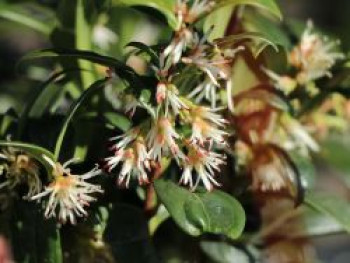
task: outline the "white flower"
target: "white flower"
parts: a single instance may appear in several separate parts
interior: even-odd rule
[[[311,22],[309,22],[306,29],[302,35],[301,40],[298,46],[294,48],[294,49],[290,55],[290,60],[291,64],[301,70],[297,77],[299,83],[304,84],[310,81],[312,81],[325,76],[331,76],[330,69],[335,63],[336,61],[345,57],[343,53],[338,52],[335,50],[339,42],[330,40],[326,37],[323,37],[318,34],[313,32],[313,26]]]
[[[150,149],[150,158],[159,162],[160,162],[163,157],[167,156],[170,151],[178,162],[185,157],[179,148],[175,140],[181,138],[175,130],[169,119],[165,117],[160,117],[152,127],[150,131],[147,136],[147,142]]]
[[[200,117],[201,119],[209,121],[214,124],[221,127],[225,126],[227,124],[227,120],[225,119],[219,114],[217,112],[222,110],[224,108],[217,108],[213,109],[206,107],[202,106],[198,106],[194,108],[193,107],[191,114],[195,117]]]
[[[181,59],[183,52],[185,51],[188,46],[192,45],[193,39],[193,34],[190,30],[185,27],[184,27],[179,30],[179,31],[175,32],[175,35],[171,43],[165,49],[163,53],[164,56],[169,57],[172,63],[173,64],[174,64],[178,63]]]
[[[180,179],[180,183],[190,186],[193,191],[198,185],[201,180],[208,191],[210,191],[213,189],[213,185],[220,186],[220,184],[214,179],[215,173],[220,171],[220,165],[225,164],[225,156],[211,151],[208,151],[200,147],[193,145],[189,146],[189,152],[184,166],[182,175]],[[197,175],[197,179],[193,185],[193,171],[195,171]]]
[[[53,165],[53,181],[47,186],[43,192],[31,197],[31,200],[37,200],[49,195],[49,199],[45,211],[45,216],[48,218],[56,216],[56,211],[58,208],[58,218],[63,223],[69,221],[74,225],[76,222],[76,217],[88,216],[85,207],[89,206],[91,202],[97,200],[91,195],[97,193],[102,193],[103,191],[100,186],[94,185],[85,181],[97,175],[101,172],[98,168],[96,168],[82,175],[78,175],[72,174],[70,170],[66,167],[74,160],[71,160],[62,165],[59,163],[54,163],[44,155],[44,157]]]
[[[208,79],[211,81],[213,86],[208,86],[207,82],[205,86],[201,87],[210,87],[212,93],[217,91],[213,87],[221,88],[220,81],[225,81],[226,90],[227,94],[227,98],[228,108],[232,113],[234,109],[233,104],[232,92],[231,69],[230,63],[237,52],[243,49],[243,47],[239,47],[235,49],[230,50],[226,50],[223,52],[218,52],[214,47],[204,43],[205,36],[200,40],[198,36],[195,37],[196,47],[193,53],[186,57],[182,57],[182,62],[186,64],[193,64],[206,74]],[[216,99],[216,94],[211,94],[213,104],[213,98]],[[196,94],[200,93],[196,88],[194,92]]]
[[[93,28],[92,39],[94,43],[95,44],[100,48],[104,50],[108,50],[111,45],[117,42],[118,38],[116,34],[110,29],[104,26],[105,25],[98,24]]]
[[[196,88],[192,90],[190,94],[188,94],[188,98],[194,98],[195,103],[200,103],[204,98],[207,100],[211,103],[211,107],[214,108],[216,107],[216,103],[218,99],[218,97],[217,93],[218,87],[208,78],[206,78],[203,82],[199,84]]]
[[[139,136],[140,132],[140,128],[138,127],[136,127],[131,129],[124,134],[110,138],[110,141],[114,141],[115,139],[116,143],[109,149],[111,150],[115,150],[117,151],[121,149],[124,149]]]
[[[149,155],[146,148],[144,141],[142,137],[138,137],[131,145],[127,147],[123,147],[122,149],[116,150],[114,156],[106,158],[108,169],[110,171],[116,167],[119,163],[123,163],[118,180],[119,185],[125,182],[126,187],[128,187],[130,180],[132,176],[136,176],[140,184],[148,183],[148,177],[145,169],[150,169],[149,159]]]
[[[141,106],[140,102],[135,98],[135,96],[128,94],[124,96],[124,109],[127,114],[132,117],[134,114],[137,108]]]
[[[289,149],[299,148],[298,147],[306,153],[308,152],[308,149],[314,152],[319,152],[320,148],[317,142],[312,137],[308,132],[303,125],[296,120],[286,115],[282,115],[284,116],[281,119],[281,123],[284,127],[289,136],[291,136],[291,140],[287,140],[285,147]]]
[[[160,82],[157,86],[156,100],[158,104],[165,102],[165,116],[167,116],[169,111],[170,106],[172,110],[175,115],[178,115],[180,110],[183,109],[187,109],[187,105],[183,102],[179,96],[179,92],[175,85],[168,83],[164,83]]]
[[[202,145],[207,141],[211,143],[214,142],[221,145],[225,145],[226,143],[224,137],[228,135],[223,129],[227,121],[215,112],[222,109],[211,109],[203,106],[199,106],[194,108],[191,112],[192,118],[192,134],[189,140],[193,143],[198,143]]]
[[[24,184],[28,186],[28,191],[25,197],[26,199],[40,192],[42,188],[42,184],[39,175],[39,167],[35,161],[28,155],[12,147],[8,147],[2,150],[0,154],[0,159],[2,163],[0,166],[0,176],[4,176],[4,182],[0,184],[0,189],[6,187],[12,189],[20,184]]]
[[[282,76],[268,69],[263,68],[263,69],[266,74],[274,83],[276,87],[282,91],[287,94],[294,90],[295,89],[297,85],[297,81],[294,79],[286,75],[282,75]]]
[[[199,18],[203,15],[208,12],[214,7],[215,3],[214,1],[208,0],[194,0],[190,8],[188,5],[189,0],[177,0],[176,9],[175,11],[177,15],[179,24],[180,23],[193,23]]]

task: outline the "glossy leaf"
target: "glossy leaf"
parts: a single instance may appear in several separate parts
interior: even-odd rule
[[[217,8],[228,5],[250,5],[258,7],[266,10],[280,19],[282,19],[282,14],[275,0],[217,0],[218,5],[217,3],[216,9]]]
[[[108,67],[114,69],[115,73],[120,77],[128,81],[128,82],[136,87],[143,87],[144,85],[139,76],[132,68],[128,66],[124,63],[112,57],[100,55],[94,52],[78,50],[74,49],[54,48],[55,49],[46,49],[33,52],[24,57],[23,57],[22,61],[44,58],[72,58],[85,60]]]
[[[174,182],[163,180],[157,180],[155,183],[155,190],[160,200],[164,205],[175,222],[186,232],[191,235],[196,236],[206,233],[222,234],[234,239],[239,237],[243,230],[245,223],[245,213],[239,202],[233,197],[221,191],[217,190],[210,192],[191,192],[184,188],[177,186]]]
[[[285,50],[291,49],[292,45],[289,38],[286,34],[282,29],[280,23],[262,14],[257,13],[251,10],[245,12],[243,19],[243,25],[246,31],[252,32],[256,32],[262,35],[266,42],[270,42],[274,44],[274,46],[281,47]]]
[[[113,4],[115,5],[134,6],[143,6],[153,8],[157,10],[163,14],[167,19],[170,26],[174,28],[178,27],[177,26],[177,22],[174,11],[175,5],[175,0],[150,0],[146,1],[142,0],[113,0]]]
[[[339,223],[346,231],[350,233],[350,220],[349,222],[350,214],[350,204],[348,200],[345,200],[340,197],[334,195],[329,193],[319,192],[311,192],[306,195],[305,203],[312,208],[323,214],[331,217]]]

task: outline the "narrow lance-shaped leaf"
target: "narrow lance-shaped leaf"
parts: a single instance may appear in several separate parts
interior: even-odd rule
[[[66,69],[68,70],[63,70],[53,74],[36,89],[34,90],[34,94],[31,100],[30,98],[24,109],[19,119],[19,123],[17,131],[17,138],[20,139],[23,133],[27,123],[29,117],[32,111],[37,103],[38,99],[41,95],[50,85],[51,84],[62,79],[67,73],[77,72],[81,70],[82,69]]]
[[[92,50],[92,43],[91,28],[88,22],[86,11],[84,7],[84,0],[77,0],[76,12],[75,21],[75,34],[76,48],[79,50]],[[90,61],[79,60],[78,62],[80,67],[89,71],[81,71],[81,80],[84,88],[88,88],[95,80],[94,74],[92,73],[93,69],[93,65]]]
[[[0,4],[0,17],[8,20],[25,26],[32,29],[45,35],[49,35],[53,28],[54,22],[53,24],[54,18],[53,14],[51,21],[42,21],[34,17],[32,13],[28,12],[22,5],[16,5]],[[49,12],[47,9],[41,8],[40,7],[40,11],[48,13]],[[33,7],[35,6],[30,6]]]
[[[27,55],[22,58],[22,62],[28,60],[43,58],[73,58],[85,60],[105,66],[114,69],[117,75],[136,87],[143,87],[143,83],[140,79],[139,75],[130,67],[125,64],[125,63],[111,57],[100,55],[94,52],[89,51],[85,51],[73,49],[57,48],[51,49],[46,49],[33,52]]]
[[[62,128],[56,142],[54,154],[56,161],[59,157],[61,147],[63,143],[64,137],[67,131],[69,125],[75,114],[80,107],[83,103],[86,100],[90,98],[90,96],[103,87],[105,83],[110,79],[106,78],[105,79],[99,80],[94,83],[85,91],[83,93],[79,99],[72,105],[66,117],[62,126]]]

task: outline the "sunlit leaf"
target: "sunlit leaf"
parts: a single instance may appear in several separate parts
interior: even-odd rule
[[[266,10],[280,19],[282,19],[282,14],[275,0],[216,0],[218,4],[217,3],[217,8],[228,5],[250,5],[265,9]]]
[[[146,1],[142,0],[114,0],[112,1],[114,5],[135,6],[143,6],[153,8],[156,10],[160,12],[167,18],[168,22],[171,27],[176,28],[177,26],[177,22],[174,11],[175,5],[175,0],[150,0]]]
[[[76,1],[77,4],[76,9],[75,32],[76,48],[79,50],[92,50],[92,26],[88,22],[88,18],[89,14],[85,14],[87,10],[84,7],[85,1],[81,0]],[[90,61],[79,60],[78,62],[80,67],[87,70],[80,73],[82,82],[84,88],[88,88],[95,80],[94,74],[92,73],[93,69],[93,65]]]

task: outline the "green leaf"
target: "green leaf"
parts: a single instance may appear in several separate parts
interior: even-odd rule
[[[131,6],[143,6],[153,8],[157,10],[163,14],[166,17],[169,24],[172,28],[176,28],[177,26],[177,22],[174,11],[175,7],[175,1],[173,0],[146,0],[148,1],[142,0],[112,0],[112,1],[114,5]]]
[[[310,192],[306,195],[305,202],[307,205],[321,213],[322,213],[331,217],[335,220],[350,234],[350,205],[349,201],[342,199],[342,198],[329,193],[317,192]]]
[[[84,7],[84,3],[86,4],[84,0],[77,0],[75,28],[75,34],[76,48],[79,50],[92,50],[92,31],[91,27],[88,22],[86,11]],[[92,63],[88,61],[80,60],[78,62],[80,67],[88,71],[81,71],[81,78],[83,87],[87,88],[95,81],[95,77],[93,73],[94,68]]]
[[[108,78],[104,78],[106,79],[99,80],[92,84],[88,89],[84,91],[80,97],[71,107],[66,117],[62,126],[62,128],[56,142],[54,154],[56,160],[59,158],[60,150],[63,143],[64,137],[67,131],[69,125],[75,114],[85,100],[89,99],[96,91],[101,89],[101,87],[105,85],[105,84],[108,80]]]
[[[348,133],[341,134],[337,133],[329,135],[326,139],[321,142],[321,160],[327,163],[346,184],[349,189],[350,187],[350,165],[349,161],[350,151],[350,139]],[[346,120],[341,120],[344,121]]]
[[[128,66],[124,63],[118,60],[111,57],[100,55],[94,52],[89,51],[85,51],[73,49],[57,48],[51,49],[46,49],[33,52],[23,57],[22,60],[23,61],[42,58],[73,58],[85,60],[105,66],[114,69],[117,75],[122,78],[126,80],[131,84],[132,84],[136,87],[143,87],[144,85],[142,81],[140,80],[139,76],[132,68]]]
[[[17,138],[21,139],[23,133],[27,123],[28,119],[32,112],[35,112],[35,117],[40,117],[45,110],[46,104],[41,101],[41,97],[50,86],[53,83],[61,79],[68,73],[77,72],[81,69],[72,69],[70,70],[63,70],[53,74],[33,91],[33,95],[28,101],[19,119],[19,122],[17,134]],[[48,96],[44,96],[47,102],[53,96],[57,97],[57,92],[51,91],[50,89]]]
[[[226,7],[220,8],[211,13],[207,16],[205,17],[204,28],[204,32],[209,32],[207,31],[211,30],[210,37],[209,35],[209,40],[215,40],[213,39],[224,37],[226,30],[231,18],[232,14],[234,10],[234,6],[230,7]]]
[[[312,236],[327,235],[335,233],[342,232],[343,230],[342,226],[333,218],[325,215],[314,209],[308,207],[304,207],[303,218],[305,232],[298,235],[296,232],[296,236],[308,236],[308,237]]]
[[[278,6],[275,1],[276,0],[217,0],[218,5],[217,3],[216,9],[217,8],[228,5],[250,5],[258,7],[266,10],[280,19],[282,19],[282,14]]]
[[[43,21],[37,18],[33,14],[33,9],[31,13],[29,8],[24,8],[24,5],[16,5],[0,4],[0,17],[19,24],[23,25],[32,29],[45,35],[49,35],[53,29],[54,23],[53,14],[50,21]],[[41,6],[39,11],[47,13],[50,11],[42,7]],[[35,5],[30,5],[31,9],[35,8]]]
[[[132,42],[128,43],[127,47],[133,47],[139,50],[138,54],[139,53],[145,53],[149,55],[151,59],[151,63],[155,65],[157,65],[159,62],[159,58],[156,52],[149,46],[141,42]]]
[[[199,244],[203,252],[207,255],[216,263],[233,263],[231,262],[247,263],[251,262],[251,258],[252,256],[247,253],[249,251],[245,251],[234,246],[224,242],[210,241],[203,241]]]
[[[11,141],[0,141],[0,147],[14,147],[14,148],[22,150],[27,153],[31,155],[37,160],[44,165],[44,166],[47,171],[50,175],[53,168],[51,164],[54,163],[55,157],[54,159],[54,155],[51,152],[46,149],[36,145],[21,142]],[[51,160],[51,162],[49,162],[46,158],[42,157],[45,156]]]
[[[247,10],[244,14],[243,23],[242,21],[244,27],[246,31],[252,32],[256,32],[262,35],[266,41],[274,44],[274,46],[279,46],[286,50],[291,49],[292,45],[289,38],[286,34],[284,30],[282,30],[280,23],[262,14],[257,13],[251,10]]]
[[[111,57],[100,55],[94,52],[74,49],[60,48],[54,48],[50,49],[45,49],[32,52],[22,58],[23,61],[28,60],[44,58],[73,58],[86,60],[95,63],[99,64],[104,66],[113,68],[117,70],[133,72],[133,69],[129,67],[122,62],[118,60]]]
[[[313,187],[314,186],[316,177],[315,168],[313,165],[312,160],[310,160],[310,158],[300,155],[300,153],[296,152],[291,152],[287,153],[298,170],[301,178],[301,183],[304,189],[309,189]]]
[[[250,49],[254,56],[257,57],[266,47],[270,46],[277,52],[279,49],[277,45],[271,40],[263,34],[259,32],[247,32],[243,33],[234,35],[230,35],[222,38],[216,39],[217,44],[221,47],[226,48],[230,48],[239,41],[246,44]]]
[[[116,127],[120,129],[124,132],[128,131],[131,127],[132,124],[130,120],[125,116],[121,114],[114,112],[107,112],[103,114],[107,122]]]
[[[160,179],[154,182],[156,192],[160,200],[164,205],[175,222],[186,232],[191,235],[196,236],[206,233],[222,234],[234,239],[239,237],[244,229],[245,221],[245,213],[239,202],[233,197],[221,191],[217,190],[210,192],[189,192],[188,190],[178,186],[173,182]]]

